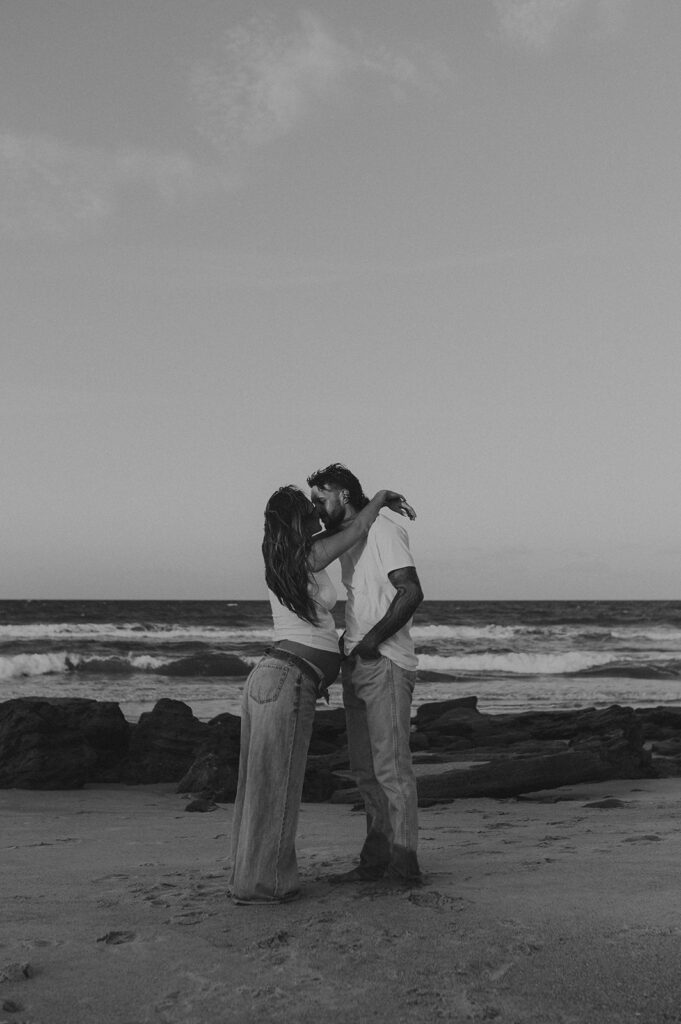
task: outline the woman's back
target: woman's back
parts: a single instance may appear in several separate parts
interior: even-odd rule
[[[282,604],[272,591],[268,590],[272,612],[275,643],[287,640],[319,650],[338,652],[338,636],[331,610],[335,605],[337,598],[335,587],[325,569],[312,574],[308,589],[314,603],[317,619],[317,625],[310,623]]]

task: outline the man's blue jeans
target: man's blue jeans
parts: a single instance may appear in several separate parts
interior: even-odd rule
[[[403,669],[384,656],[376,660],[365,660],[351,655],[343,664],[343,694],[346,716],[350,767],[365,804],[367,819],[367,837],[360,855],[360,871],[367,877],[380,877],[385,873],[402,880],[417,879],[420,873],[416,854],[418,838],[417,794],[410,749],[411,702],[415,681],[415,672]]]
[[[279,902],[293,897],[299,889],[295,841],[307,756],[313,725],[317,695],[315,685],[297,666],[266,655],[254,668],[246,681],[242,703],[241,742],[238,786],[234,809],[232,836],[232,867],[231,890],[233,899],[260,902]]]

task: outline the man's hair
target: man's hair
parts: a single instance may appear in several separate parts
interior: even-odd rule
[[[288,485],[278,489],[270,498],[266,506],[262,551],[265,564],[265,577],[268,586],[282,604],[300,617],[314,625],[318,624],[315,606],[309,592],[310,573],[307,561],[313,539],[305,527],[305,520],[310,517],[312,506],[309,499],[295,485]]]
[[[316,471],[307,478],[307,482],[310,487],[332,487],[347,490],[350,504],[357,510],[361,509],[370,501],[366,496],[358,479],[348,468],[338,462]]]

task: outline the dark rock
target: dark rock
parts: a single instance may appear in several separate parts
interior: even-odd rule
[[[233,763],[238,764],[240,747],[241,717],[230,713],[224,713],[215,717],[208,722],[206,731],[199,748],[199,753],[217,753],[225,756]]]
[[[324,802],[330,800],[333,793],[337,791],[347,784],[346,780],[332,772],[329,768],[323,765],[308,762],[305,774],[302,797],[303,802]]]
[[[430,746],[430,738],[424,733],[416,731],[412,731],[410,735],[410,749],[413,751],[426,751]]]
[[[672,778],[681,776],[681,757],[671,757],[658,754],[654,754],[652,758],[652,763],[659,777],[663,777]]]
[[[426,726],[451,711],[460,711],[463,716],[471,711],[477,711],[477,696],[467,696],[466,697],[422,704],[417,708],[414,718],[415,728],[419,731],[427,731]]]
[[[426,735],[433,747],[447,747],[455,749],[452,743],[465,741],[475,747],[509,747],[528,741],[572,740],[578,737],[602,736],[610,730],[623,728],[626,720],[626,731],[635,731],[642,739],[644,734],[632,709],[615,706],[602,710],[586,709],[574,711],[528,712],[511,715],[502,714],[488,715],[478,711],[476,697],[423,705],[416,710],[415,728]]]
[[[241,721],[239,715],[221,714],[206,724],[199,722],[185,703],[163,699],[134,726],[126,722],[117,704],[92,700],[24,698],[0,703],[0,787],[71,788],[94,782],[154,783],[181,780],[177,789],[203,799],[223,801],[233,800],[237,783]],[[423,705],[416,710],[410,742],[416,759],[439,761],[489,761],[493,764],[467,769],[465,786],[460,771],[453,773],[449,783],[439,774],[436,792],[449,788],[456,795],[468,794],[475,778],[483,793],[492,794],[500,778],[515,793],[525,791],[533,757],[537,771],[541,761],[548,776],[531,780],[539,790],[572,782],[621,777],[634,778],[654,774],[681,775],[681,708],[628,709],[615,706],[599,711],[592,709],[564,712],[529,712],[513,715],[490,715],[479,712],[475,696]],[[340,772],[349,766],[344,709],[332,709],[315,714],[304,794],[305,800],[326,800],[328,792],[352,785]],[[424,782],[422,799],[431,799]]]
[[[309,753],[313,756],[333,755],[336,752],[337,748],[335,743],[326,741],[318,737],[312,737],[310,742]]]
[[[628,733],[636,734],[638,744],[643,741],[643,732],[632,709],[613,705],[607,708],[598,710],[591,708],[567,711],[526,712],[515,715],[500,715],[490,716],[493,720],[493,728],[497,733],[507,731],[522,735],[526,738],[541,740],[586,738],[605,735],[608,731],[624,729]]]
[[[196,750],[194,759],[178,785],[178,792],[210,793],[213,799],[219,802],[230,802],[234,800],[237,788],[241,721],[240,717],[229,713],[224,713],[212,719],[207,725]]]
[[[477,746],[472,740],[463,738],[453,737],[448,737],[440,742],[434,734],[430,736],[430,749],[439,750],[445,755],[445,759],[455,760],[460,759]]]
[[[119,781],[122,764],[127,756],[130,736],[133,727],[125,718],[118,703],[79,698],[53,698],[50,703],[57,703],[67,711],[71,720],[95,754],[96,760],[87,781],[98,784]]]
[[[0,704],[0,788],[46,789],[65,789],[80,788],[91,778],[97,764],[97,755],[85,738],[76,720],[62,702],[38,698],[18,698]]]
[[[451,759],[445,753],[438,751],[424,750],[426,751],[414,751],[412,754],[412,762],[414,765],[419,764],[436,764],[449,763]]]
[[[649,743],[655,765],[660,775],[667,777],[681,777],[681,708],[659,707],[635,709],[635,714],[642,727],[644,740]]]
[[[195,758],[197,749],[208,727],[195,718],[189,706],[177,700],[161,699],[155,706],[152,711],[142,714],[138,722],[132,729],[128,757],[123,774],[123,780],[129,784],[146,784],[177,781],[185,775]]]
[[[307,762],[302,798],[303,802],[321,802],[329,800],[333,792],[347,784],[343,778],[334,773],[333,768],[347,767],[346,726],[345,712],[343,708],[329,710],[317,711],[315,715]]]
[[[676,757],[681,756],[681,737],[667,740],[653,741],[650,746],[651,753],[668,757]]]
[[[197,798],[189,803],[185,808],[185,811],[190,812],[209,812],[217,810],[218,806],[214,801],[209,798]]]
[[[562,753],[538,757],[500,759],[485,765],[479,765],[464,769],[457,769],[433,775],[424,775],[416,780],[420,806],[426,801],[440,800],[444,801],[462,798],[479,797],[508,798],[519,794],[587,782],[602,781],[618,777],[609,763],[593,752],[566,751]],[[358,790],[334,792],[333,803],[351,803],[357,799]]]
[[[526,716],[483,716],[468,702],[458,707],[450,707],[443,717],[430,712],[424,716],[423,728],[428,734],[445,719],[449,727],[456,727],[457,717],[464,729],[482,742],[466,752],[471,761],[486,759],[488,763],[419,775],[417,785],[420,802],[478,796],[504,797],[580,783],[619,778],[642,778],[656,775],[649,752],[644,748],[641,726],[631,709],[616,706],[600,711],[592,710],[562,713],[533,714]],[[358,797],[357,789],[334,793],[333,802],[354,802]],[[494,741],[501,735],[522,740],[503,747]],[[518,719],[524,719],[525,730],[520,729]]]
[[[645,740],[659,740],[681,738],[681,708],[657,706],[652,708],[636,708],[634,714],[641,724]]]
[[[12,700],[0,704],[0,787],[49,789],[78,788],[89,782],[112,782],[119,778],[120,766],[127,754],[130,726],[116,703],[76,698],[44,698],[31,697]]]
[[[309,752],[312,756],[332,753],[345,745],[346,741],[346,724],[344,708],[323,711],[317,711],[315,714]]]
[[[641,728],[631,709],[614,706],[601,712],[590,710],[563,717],[560,723],[553,716],[543,729],[535,719],[529,731],[532,736],[543,735],[551,744],[551,752],[526,756],[508,756],[513,750],[487,764],[418,779],[419,798],[428,799],[469,795],[504,797],[537,790],[556,788],[572,784],[618,778],[641,778],[655,775],[650,754],[644,747]],[[561,723],[564,740],[570,738],[565,750],[555,750]]]
[[[192,763],[189,769],[179,782],[177,789],[177,793],[200,793],[218,802],[230,802],[234,800],[237,788],[238,772],[229,760],[213,753],[205,753],[198,756]]]
[[[642,726],[632,709],[615,705],[600,711],[588,710],[575,713],[576,732],[571,739],[571,748],[577,753],[594,752],[612,768],[612,778],[631,778],[654,777],[658,774],[653,768],[651,755],[644,745]]]
[[[195,759],[178,784],[178,792],[209,793],[219,802],[229,802],[234,800],[237,790],[241,717],[225,713],[210,721],[196,751]],[[345,749],[345,714],[343,709],[316,712],[310,746],[303,800],[317,802],[328,799],[331,793],[342,784],[342,779],[334,775],[332,768],[347,766],[347,753]]]

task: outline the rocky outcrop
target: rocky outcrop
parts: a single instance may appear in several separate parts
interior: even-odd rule
[[[561,712],[530,712],[514,715],[489,715],[479,712],[475,696],[423,705],[415,711],[411,743],[418,770],[420,800],[427,801],[478,795],[501,796],[593,780],[620,777],[636,778],[661,773],[681,774],[681,709],[660,708],[637,710],[617,707]],[[134,725],[126,722],[117,704],[91,700],[23,698],[0,703],[0,787],[55,789],[76,788],[90,782],[177,783],[178,791],[220,803],[235,798],[239,759],[240,717],[228,713],[204,723],[197,720],[186,703],[162,699]],[[335,709],[316,712],[303,795],[304,800],[359,800],[349,773],[344,711]]]
[[[419,749],[429,751],[428,756],[416,754],[415,761],[460,762],[456,768],[418,771],[417,783],[420,803],[476,796],[508,797],[537,790],[616,778],[642,778],[658,774],[645,746],[642,725],[632,709],[615,706],[602,710],[587,709],[573,712],[547,712],[489,716],[478,712],[476,697],[425,705],[417,709],[414,725]],[[358,790],[348,789],[333,794],[333,801],[347,803],[359,800]]]
[[[213,719],[208,723],[195,753],[194,759],[178,784],[178,793],[189,793],[219,802],[231,801],[235,798],[238,776],[241,718],[225,712]]]
[[[238,779],[238,769],[234,767],[215,753],[208,753],[197,756],[177,786],[178,793],[191,795],[203,800],[217,802],[232,802],[236,794]]]
[[[347,745],[345,713],[342,708],[316,711],[309,751],[310,756],[314,757],[328,755],[334,755],[341,751],[345,751]]]
[[[192,764],[209,727],[195,718],[190,707],[181,701],[162,699],[154,706],[152,711],[142,714],[131,734],[128,755],[122,775],[122,781],[131,784],[167,782],[175,782],[187,772]]]
[[[654,763],[660,774],[669,777],[681,777],[681,707],[659,707],[635,709],[635,715],[641,726],[644,738],[652,754]]]
[[[191,794],[208,800],[231,801],[235,798],[238,778],[240,743],[240,717],[224,713],[209,722],[192,764],[178,784],[177,792]],[[320,802],[329,800],[334,792],[345,784],[343,777],[334,773],[333,767],[347,767],[347,755],[345,729],[345,714],[341,708],[319,713],[315,716],[303,789],[303,800],[307,802]]]
[[[82,698],[64,698],[61,703],[68,713],[70,719],[87,744],[96,755],[95,763],[88,776],[88,781],[98,783],[115,782],[120,778],[122,767],[128,754],[129,740],[134,727],[126,720],[118,704]]]
[[[36,697],[15,699],[0,704],[0,788],[53,789],[81,788],[86,782],[112,781],[127,751],[129,726],[116,703],[64,698],[45,699]]]

